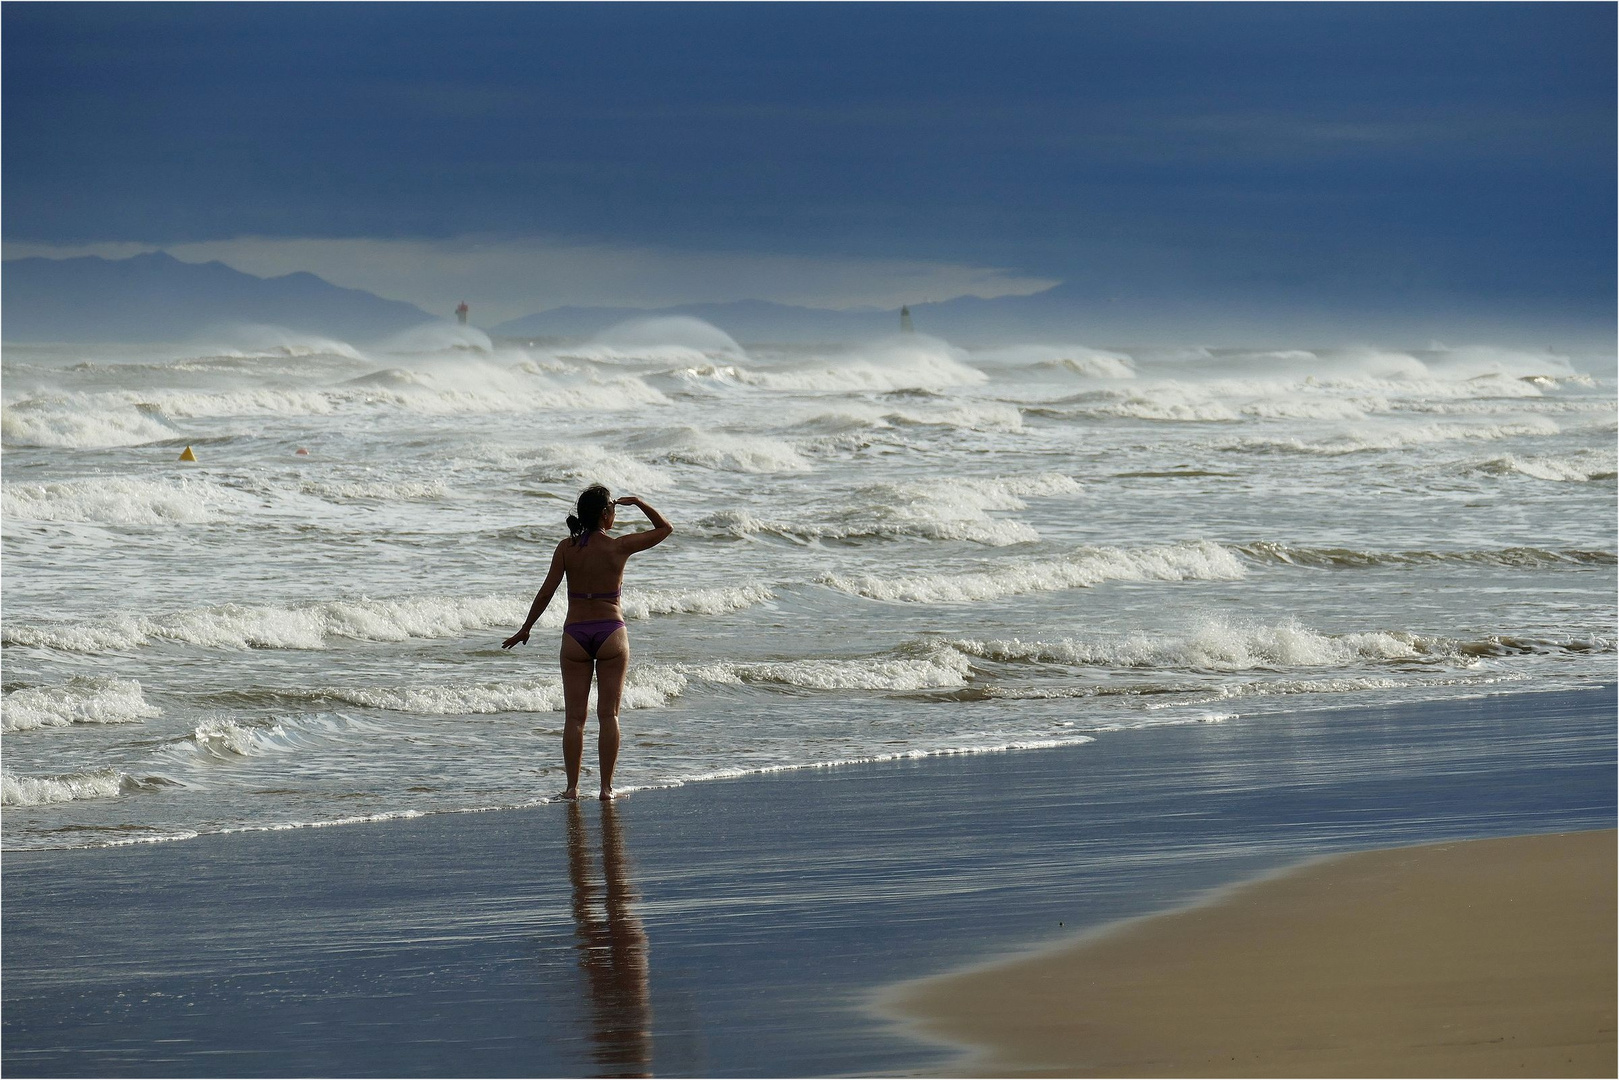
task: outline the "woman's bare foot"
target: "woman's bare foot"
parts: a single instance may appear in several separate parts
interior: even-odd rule
[[[611,788],[604,788],[600,791],[599,798],[603,802],[611,801],[615,798],[615,794]]]
[[[558,797],[563,800],[573,801],[577,799],[578,795],[576,787],[570,787],[563,791]]]

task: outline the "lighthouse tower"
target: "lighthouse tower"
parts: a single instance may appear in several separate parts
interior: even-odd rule
[[[465,301],[462,301],[455,310],[459,325],[466,325],[468,320],[469,306]]]
[[[908,306],[902,306],[900,313],[900,328],[902,333],[910,333],[914,332],[912,321]]]

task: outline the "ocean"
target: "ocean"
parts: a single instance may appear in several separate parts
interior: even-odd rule
[[[1616,383],[1612,361],[1500,348],[1250,350],[959,344],[911,333],[849,346],[741,344],[696,319],[628,323],[591,341],[494,340],[473,328],[436,325],[372,346],[244,328],[174,346],[5,345],[3,366],[3,711],[0,841],[7,850],[118,845],[532,805],[562,789],[556,607],[528,646],[504,653],[498,644],[522,622],[578,491],[593,481],[647,499],[676,525],[673,539],[631,560],[623,593],[633,652],[616,783],[621,793],[790,768],[1091,743],[1112,731],[1260,720],[1282,727],[1321,710],[1596,687],[1614,682],[1616,659]],[[593,721],[585,754],[587,788],[594,772]]]

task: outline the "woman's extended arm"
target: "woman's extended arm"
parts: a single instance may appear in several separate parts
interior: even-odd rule
[[[563,549],[560,543],[554,555],[550,569],[532,604],[526,620],[518,632],[503,642],[502,649],[508,649],[528,641],[531,629],[549,604],[563,579],[564,571]]]
[[[620,548],[630,554],[647,549],[661,542],[673,533],[673,527],[658,511],[637,497],[627,496],[615,500],[616,505],[633,505],[639,507],[654,526],[652,530],[633,534],[620,538],[619,543]]]

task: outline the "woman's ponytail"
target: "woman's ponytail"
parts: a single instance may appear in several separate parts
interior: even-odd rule
[[[570,536],[577,544],[585,534],[599,528],[601,517],[613,499],[608,488],[600,484],[591,486],[579,495],[576,506],[576,515],[568,515],[567,520]]]

